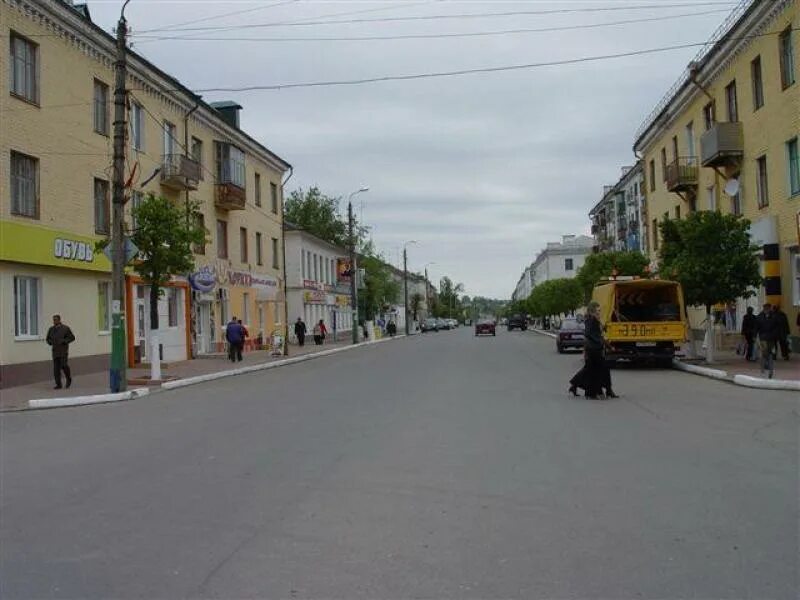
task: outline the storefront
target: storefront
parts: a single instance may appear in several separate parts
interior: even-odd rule
[[[304,280],[304,289],[301,294],[303,310],[302,316],[309,329],[321,320],[324,322],[332,338],[337,339],[350,335],[352,324],[349,294],[343,294],[343,289],[309,280]]]

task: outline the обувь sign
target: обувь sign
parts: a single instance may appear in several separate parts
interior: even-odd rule
[[[60,238],[54,239],[54,256],[61,259],[86,262],[93,262],[94,258],[94,250],[91,244]]]

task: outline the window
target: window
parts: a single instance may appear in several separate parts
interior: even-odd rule
[[[140,206],[142,202],[144,196],[143,192],[134,190],[131,193],[131,227],[134,231],[137,228],[136,211]]]
[[[133,103],[131,107],[130,123],[132,147],[135,151],[143,151],[144,139],[143,107],[137,103]]]
[[[686,133],[686,138],[687,156],[692,159],[695,157],[695,142],[694,137],[693,122],[691,122],[686,125],[685,131]]]
[[[195,222],[195,226],[199,229],[204,232],[204,236],[202,242],[194,245],[193,249],[196,254],[204,255],[206,253],[205,226],[205,222],[204,215],[199,212],[195,212],[194,215]]]
[[[38,103],[39,99],[38,70],[38,45],[22,37],[12,33],[10,37],[10,90],[12,94],[33,103]]]
[[[716,188],[715,184],[710,186],[706,188],[708,206],[708,210],[713,211],[717,210]]]
[[[689,199],[689,213],[693,213],[697,211],[697,197],[692,195]]]
[[[274,214],[278,214],[278,189],[276,183],[270,182],[271,206],[271,210]]]
[[[779,36],[780,67],[782,88],[785,89],[795,83],[794,59],[793,50],[792,29],[790,25]]]
[[[246,186],[245,157],[244,152],[229,144],[217,142],[216,147],[217,177],[219,183],[230,183],[242,188]]]
[[[199,164],[202,164],[203,152],[203,144],[201,140],[195,137],[192,137],[191,142],[191,158]]]
[[[259,303],[257,311],[258,317],[258,330],[259,334],[263,337],[264,331],[265,330],[264,323],[264,309],[263,304]]]
[[[109,135],[109,86],[99,80],[94,79],[94,101],[93,105],[94,111],[94,131],[104,135]]]
[[[247,233],[247,229],[243,227],[240,227],[240,258],[241,262],[246,263],[248,262],[248,252]]]
[[[565,261],[565,271],[572,271],[574,268],[573,258],[566,258]]]
[[[98,319],[98,332],[108,332],[112,329],[110,328],[111,286],[110,282],[98,282],[98,311],[97,315]]]
[[[787,168],[789,179],[789,189],[792,196],[800,194],[800,150],[798,147],[798,138],[796,137],[786,143],[787,153]]]
[[[736,83],[734,79],[732,82],[725,87],[725,95],[727,115],[727,120],[730,122],[738,122],[738,109],[737,98]]]
[[[279,257],[278,238],[271,238],[272,246],[272,266],[275,270],[279,268]]]
[[[31,277],[14,276],[14,299],[15,337],[37,337],[39,333],[39,312],[41,288],[40,279]]]
[[[756,160],[757,166],[757,200],[759,208],[763,208],[769,205],[768,189],[767,160],[766,156],[761,156]]]
[[[676,205],[675,208],[675,219],[678,220],[681,218],[681,209],[680,205]]]
[[[39,215],[38,172],[39,163],[37,159],[11,150],[10,157],[11,210],[12,214],[38,219]]]
[[[303,279],[307,279],[306,262],[306,251],[303,249],[301,249],[301,275]]]
[[[674,160],[677,160],[679,156],[678,142],[678,138],[677,135],[672,137],[672,144],[673,156]]]
[[[666,148],[661,148],[661,157],[662,179],[665,182],[667,178],[667,157]]]
[[[704,123],[706,131],[710,130],[713,126],[715,122],[716,118],[715,111],[715,106],[714,102],[710,102],[704,106],[703,111]]]
[[[243,324],[249,324],[250,318],[249,312],[250,304],[249,298],[250,294],[246,292],[242,294],[242,317],[241,317]]]
[[[742,215],[741,191],[735,195],[730,197],[731,209],[731,214],[738,215]]]
[[[94,214],[95,232],[98,234],[104,234],[106,235],[110,233],[110,212],[109,183],[103,179],[94,178]]]
[[[658,220],[653,218],[652,225],[653,247],[654,250],[658,250],[659,245],[658,232]]]
[[[261,178],[259,173],[254,173],[254,181],[255,193],[254,197],[255,205],[259,207],[262,206],[261,189]]]
[[[318,256],[315,253],[313,256],[313,280],[315,281],[319,281]]]
[[[762,75],[761,60],[759,55],[751,63],[751,75],[754,112],[764,105],[764,96]]]
[[[168,327],[178,327],[179,319],[180,305],[179,300],[180,296],[180,292],[179,288],[173,287],[168,287],[167,290],[168,316]]]
[[[800,250],[793,250],[790,255],[790,263],[792,280],[792,287],[793,305],[800,306]]]
[[[312,259],[311,253],[307,251],[306,252],[306,278],[311,279],[312,271],[311,263]]]
[[[227,222],[223,220],[217,220],[217,257],[223,259],[227,259],[228,255]]]
[[[655,191],[656,178],[655,175],[655,163],[654,159],[651,159],[649,165],[649,181],[650,191]]]
[[[163,152],[164,156],[169,156],[175,154],[176,129],[175,125],[170,122],[165,120],[163,123]]]
[[[256,248],[256,261],[257,265],[263,265],[263,256],[262,239],[262,235],[260,232],[256,232],[255,236]]]

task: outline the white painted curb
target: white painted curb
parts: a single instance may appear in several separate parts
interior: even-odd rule
[[[272,369],[339,353],[404,337],[406,335],[398,335],[393,338],[384,338],[377,340],[325,350],[277,361],[264,363],[186,378],[162,383],[161,389],[175,389],[242,374]]]
[[[688,364],[675,360],[672,363],[675,368],[698,375],[704,376],[720,380],[729,380],[728,373],[722,370]]]
[[[800,381],[787,380],[769,379],[759,378],[740,374],[734,376],[733,381],[735,384],[747,387],[764,389],[800,391]]]
[[[556,338],[557,336],[558,335],[543,330],[535,329],[531,328],[530,330],[541,335],[547,336],[552,338]]]
[[[133,399],[148,395],[151,391],[147,388],[138,388],[124,392],[84,396],[53,398],[28,400],[28,407],[32,409],[64,407],[88,405],[114,402]]]

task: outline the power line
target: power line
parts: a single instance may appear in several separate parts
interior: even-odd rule
[[[580,30],[676,19],[730,12],[726,9],[716,9],[707,11],[623,20],[609,22],[534,28],[530,28],[433,34],[414,34],[378,36],[331,37],[259,38],[166,36],[140,36],[147,39],[156,40],[251,42],[339,42],[362,41],[405,40],[430,39],[444,39],[493,36]]]
[[[550,66],[558,66],[600,61],[659,53],[689,48],[706,46],[709,42],[705,41],[610,54],[589,56],[553,61],[456,70],[450,71],[419,73],[404,75],[391,75],[358,79],[292,83],[284,84],[240,86],[204,88],[195,90],[196,93],[221,92],[269,91],[299,88],[344,86],[393,81],[402,81],[457,76],[482,73],[488,73],[531,69]],[[770,32],[728,39],[746,39],[771,35],[777,35],[781,32]]]
[[[307,26],[370,23],[421,21],[455,19],[488,18],[513,16],[611,12],[629,10],[647,10],[671,8],[682,8],[704,6],[730,6],[734,3],[730,1],[708,1],[703,2],[672,4],[655,4],[605,7],[588,7],[578,8],[496,12],[492,13],[466,13],[456,14],[422,15],[402,17],[387,17],[340,20],[299,21],[274,23],[246,24],[214,27],[182,28],[177,31],[224,31],[256,28],[294,26]]]
[[[217,20],[243,14],[266,10],[283,5],[299,2],[299,0],[284,0],[265,6],[261,6],[232,12],[209,16],[184,22],[161,26],[153,29],[145,30],[146,33],[162,31],[166,29],[170,29],[203,22],[211,20]]]

